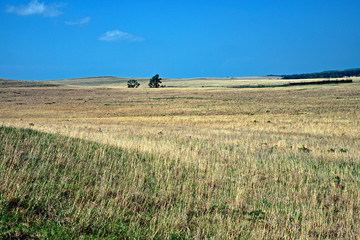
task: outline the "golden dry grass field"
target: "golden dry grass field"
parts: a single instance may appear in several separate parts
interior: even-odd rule
[[[353,83],[347,84],[312,85],[268,88],[224,88],[228,83],[207,79],[192,84],[178,81],[167,85],[179,85],[175,88],[150,89],[145,87],[134,89],[112,86],[88,86],[20,87],[0,88],[0,124],[5,127],[28,128],[48,133],[87,140],[119,148],[130,154],[126,177],[117,178],[115,169],[123,159],[114,158],[109,166],[96,170],[90,159],[81,166],[94,170],[90,175],[97,181],[91,187],[78,179],[74,183],[85,189],[83,195],[74,190],[72,201],[74,214],[59,221],[60,226],[69,225],[69,234],[75,234],[80,229],[92,229],[74,237],[79,238],[86,236],[106,238],[106,221],[110,227],[118,218],[128,224],[121,236],[125,238],[147,239],[357,239],[360,235],[360,82],[358,77]],[[0,190],[3,201],[21,200],[26,191],[18,170],[6,175],[7,167],[3,164],[1,169]],[[148,156],[144,162],[138,161],[136,156]],[[136,234],[136,229],[146,226],[144,231]],[[265,85],[270,80],[255,80]],[[46,207],[54,200],[46,200]],[[40,234],[38,238],[52,235]],[[17,206],[16,211],[21,212],[21,207]],[[247,85],[254,82],[242,82]]]

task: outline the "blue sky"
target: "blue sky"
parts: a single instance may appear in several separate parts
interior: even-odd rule
[[[1,0],[0,8],[0,78],[28,80],[42,80],[94,76],[150,77],[157,73],[166,78],[257,76],[271,74],[299,73],[348,68],[360,67],[360,0],[354,0],[220,0],[193,0],[171,1],[120,0],[116,1],[102,0],[75,1],[67,0]]]

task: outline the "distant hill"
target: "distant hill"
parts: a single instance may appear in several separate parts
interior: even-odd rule
[[[276,77],[230,77],[223,78],[209,77],[187,78],[177,78],[171,79],[162,77],[163,84],[169,87],[222,87],[230,85],[238,85],[241,83],[264,80],[264,79],[268,80],[272,79],[275,80],[281,78],[278,76]],[[46,81],[47,83],[51,83],[71,86],[88,87],[107,87],[111,88],[126,87],[127,85],[127,81],[133,79],[137,80],[141,84],[140,88],[147,87],[149,82],[150,77],[148,78],[131,78],[125,77],[103,76],[99,76],[97,77],[91,77],[77,78],[65,79]]]
[[[289,75],[282,75],[280,76],[284,79],[301,79],[320,78],[334,78],[351,77],[360,76],[360,68],[354,68],[356,69],[338,70],[330,71],[326,71],[314,73],[295,74]]]
[[[64,79],[47,81],[47,83],[51,83],[68,85],[79,86],[87,86],[91,87],[102,86],[113,86],[126,85],[127,81],[131,79],[135,79],[139,81],[141,83],[147,81],[148,81],[148,79],[136,78],[125,78],[110,76],[99,76],[97,77],[90,77],[78,78]]]
[[[14,80],[0,79],[0,88],[8,88],[27,87],[58,87],[59,85],[60,84],[45,82],[27,81]]]
[[[263,87],[286,86],[290,84],[289,79],[302,79],[300,80],[292,80],[291,83],[301,81],[301,83],[312,80],[305,80],[303,79],[320,78],[324,78],[321,80],[328,80],[325,78],[341,78],[342,76],[353,75],[360,76],[360,69],[351,69],[353,70],[333,71],[329,71],[318,73],[301,74],[291,75],[274,75],[262,76],[240,77],[208,77],[186,78],[162,78],[162,84],[171,88],[180,88],[227,87],[246,87]],[[55,80],[41,81],[25,81],[0,79],[0,88],[29,87],[71,87],[110,88],[127,88],[127,82],[132,79],[137,80],[140,84],[140,88],[148,88],[149,78],[135,78],[108,76],[98,76],[94,77],[71,78]],[[354,82],[359,82],[360,79],[352,78]]]
[[[0,79],[0,88],[9,87],[52,87],[56,86],[69,87],[87,87],[110,88],[126,88],[128,80],[135,79],[141,84],[140,88],[148,88],[149,78],[132,78],[126,77],[104,76],[98,76],[94,77],[71,78],[55,80],[39,81],[28,81],[10,80]],[[169,87],[226,87],[236,85],[251,85],[252,83],[261,84],[262,81],[277,81],[282,78],[278,76],[272,77],[263,77],[259,76],[257,77],[251,76],[253,77],[227,77],[223,78],[213,77],[184,78],[177,78],[171,79],[162,77],[163,84]]]

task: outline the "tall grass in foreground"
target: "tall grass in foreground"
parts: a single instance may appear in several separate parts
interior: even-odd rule
[[[190,161],[161,157],[143,153],[125,151],[119,148],[82,140],[37,132],[32,130],[0,127],[0,238],[6,239],[19,238],[61,239],[82,238],[173,239],[260,239],[264,238],[319,239],[356,239],[360,234],[360,198],[358,190],[360,186],[360,162],[356,161],[315,159],[304,147],[297,152],[279,152],[267,149],[251,155],[239,153],[237,157],[220,159],[207,158]]]

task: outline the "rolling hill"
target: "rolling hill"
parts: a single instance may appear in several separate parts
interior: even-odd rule
[[[54,82],[44,82],[30,81],[12,80],[4,79],[0,79],[0,88],[7,88],[26,87],[57,87],[60,85]]]

